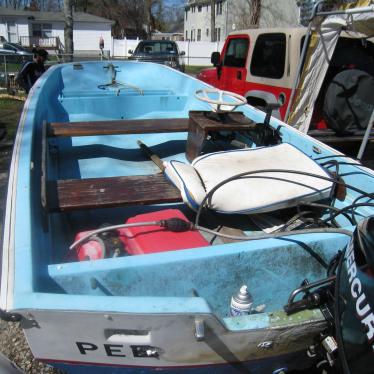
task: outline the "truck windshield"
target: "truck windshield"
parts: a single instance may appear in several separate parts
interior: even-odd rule
[[[148,42],[143,42],[139,43],[138,47],[136,48],[135,53],[156,54],[177,54],[177,50],[176,45],[170,42],[158,42],[150,41]]]
[[[245,67],[246,60],[249,43],[249,40],[245,38],[234,38],[229,41],[226,51],[223,63],[224,66],[235,67]]]

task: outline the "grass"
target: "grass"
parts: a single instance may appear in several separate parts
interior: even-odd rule
[[[6,66],[6,70],[8,74],[11,73],[18,72],[21,68],[23,65],[24,64],[11,63],[7,63]],[[0,72],[5,72],[5,64],[0,64]]]
[[[7,133],[5,140],[8,141],[13,141],[17,128],[19,119],[24,103],[24,102],[16,100],[8,99],[0,99],[0,113],[1,111],[0,127],[5,129]]]
[[[185,73],[188,74],[197,74],[203,69],[209,68],[211,66],[196,66],[186,65],[185,68]]]

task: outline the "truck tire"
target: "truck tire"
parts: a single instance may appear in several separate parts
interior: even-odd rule
[[[345,70],[337,74],[328,85],[324,99],[323,108],[323,116],[329,128],[335,131],[337,135],[349,135],[359,130],[365,130],[368,124],[372,112],[374,108],[374,78],[369,74],[361,70],[352,69]]]

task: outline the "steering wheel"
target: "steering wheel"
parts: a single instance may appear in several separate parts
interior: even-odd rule
[[[237,107],[242,105],[247,104],[246,98],[238,94],[226,91],[215,89],[211,89],[207,88],[205,89],[200,89],[195,92],[195,97],[199,100],[206,102],[210,104],[213,112],[220,113],[224,113],[233,111]],[[209,94],[213,94],[218,96],[217,100],[209,96]],[[225,101],[224,96],[232,100],[233,101]]]

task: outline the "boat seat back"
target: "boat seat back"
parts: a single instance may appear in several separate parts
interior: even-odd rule
[[[208,192],[220,183],[241,173],[252,173],[249,175],[233,180],[223,185],[214,192],[208,204],[210,208],[222,213],[260,213],[295,206],[301,201],[318,201],[330,196],[333,184],[330,180],[322,179],[329,178],[329,174],[314,161],[295,147],[286,143],[275,146],[219,152],[203,155],[195,159],[190,165],[177,161],[165,162],[165,173],[180,191],[183,199],[192,209],[196,210],[202,202]],[[297,173],[284,172],[280,170],[289,170]],[[303,174],[304,172],[317,175],[311,176]]]

